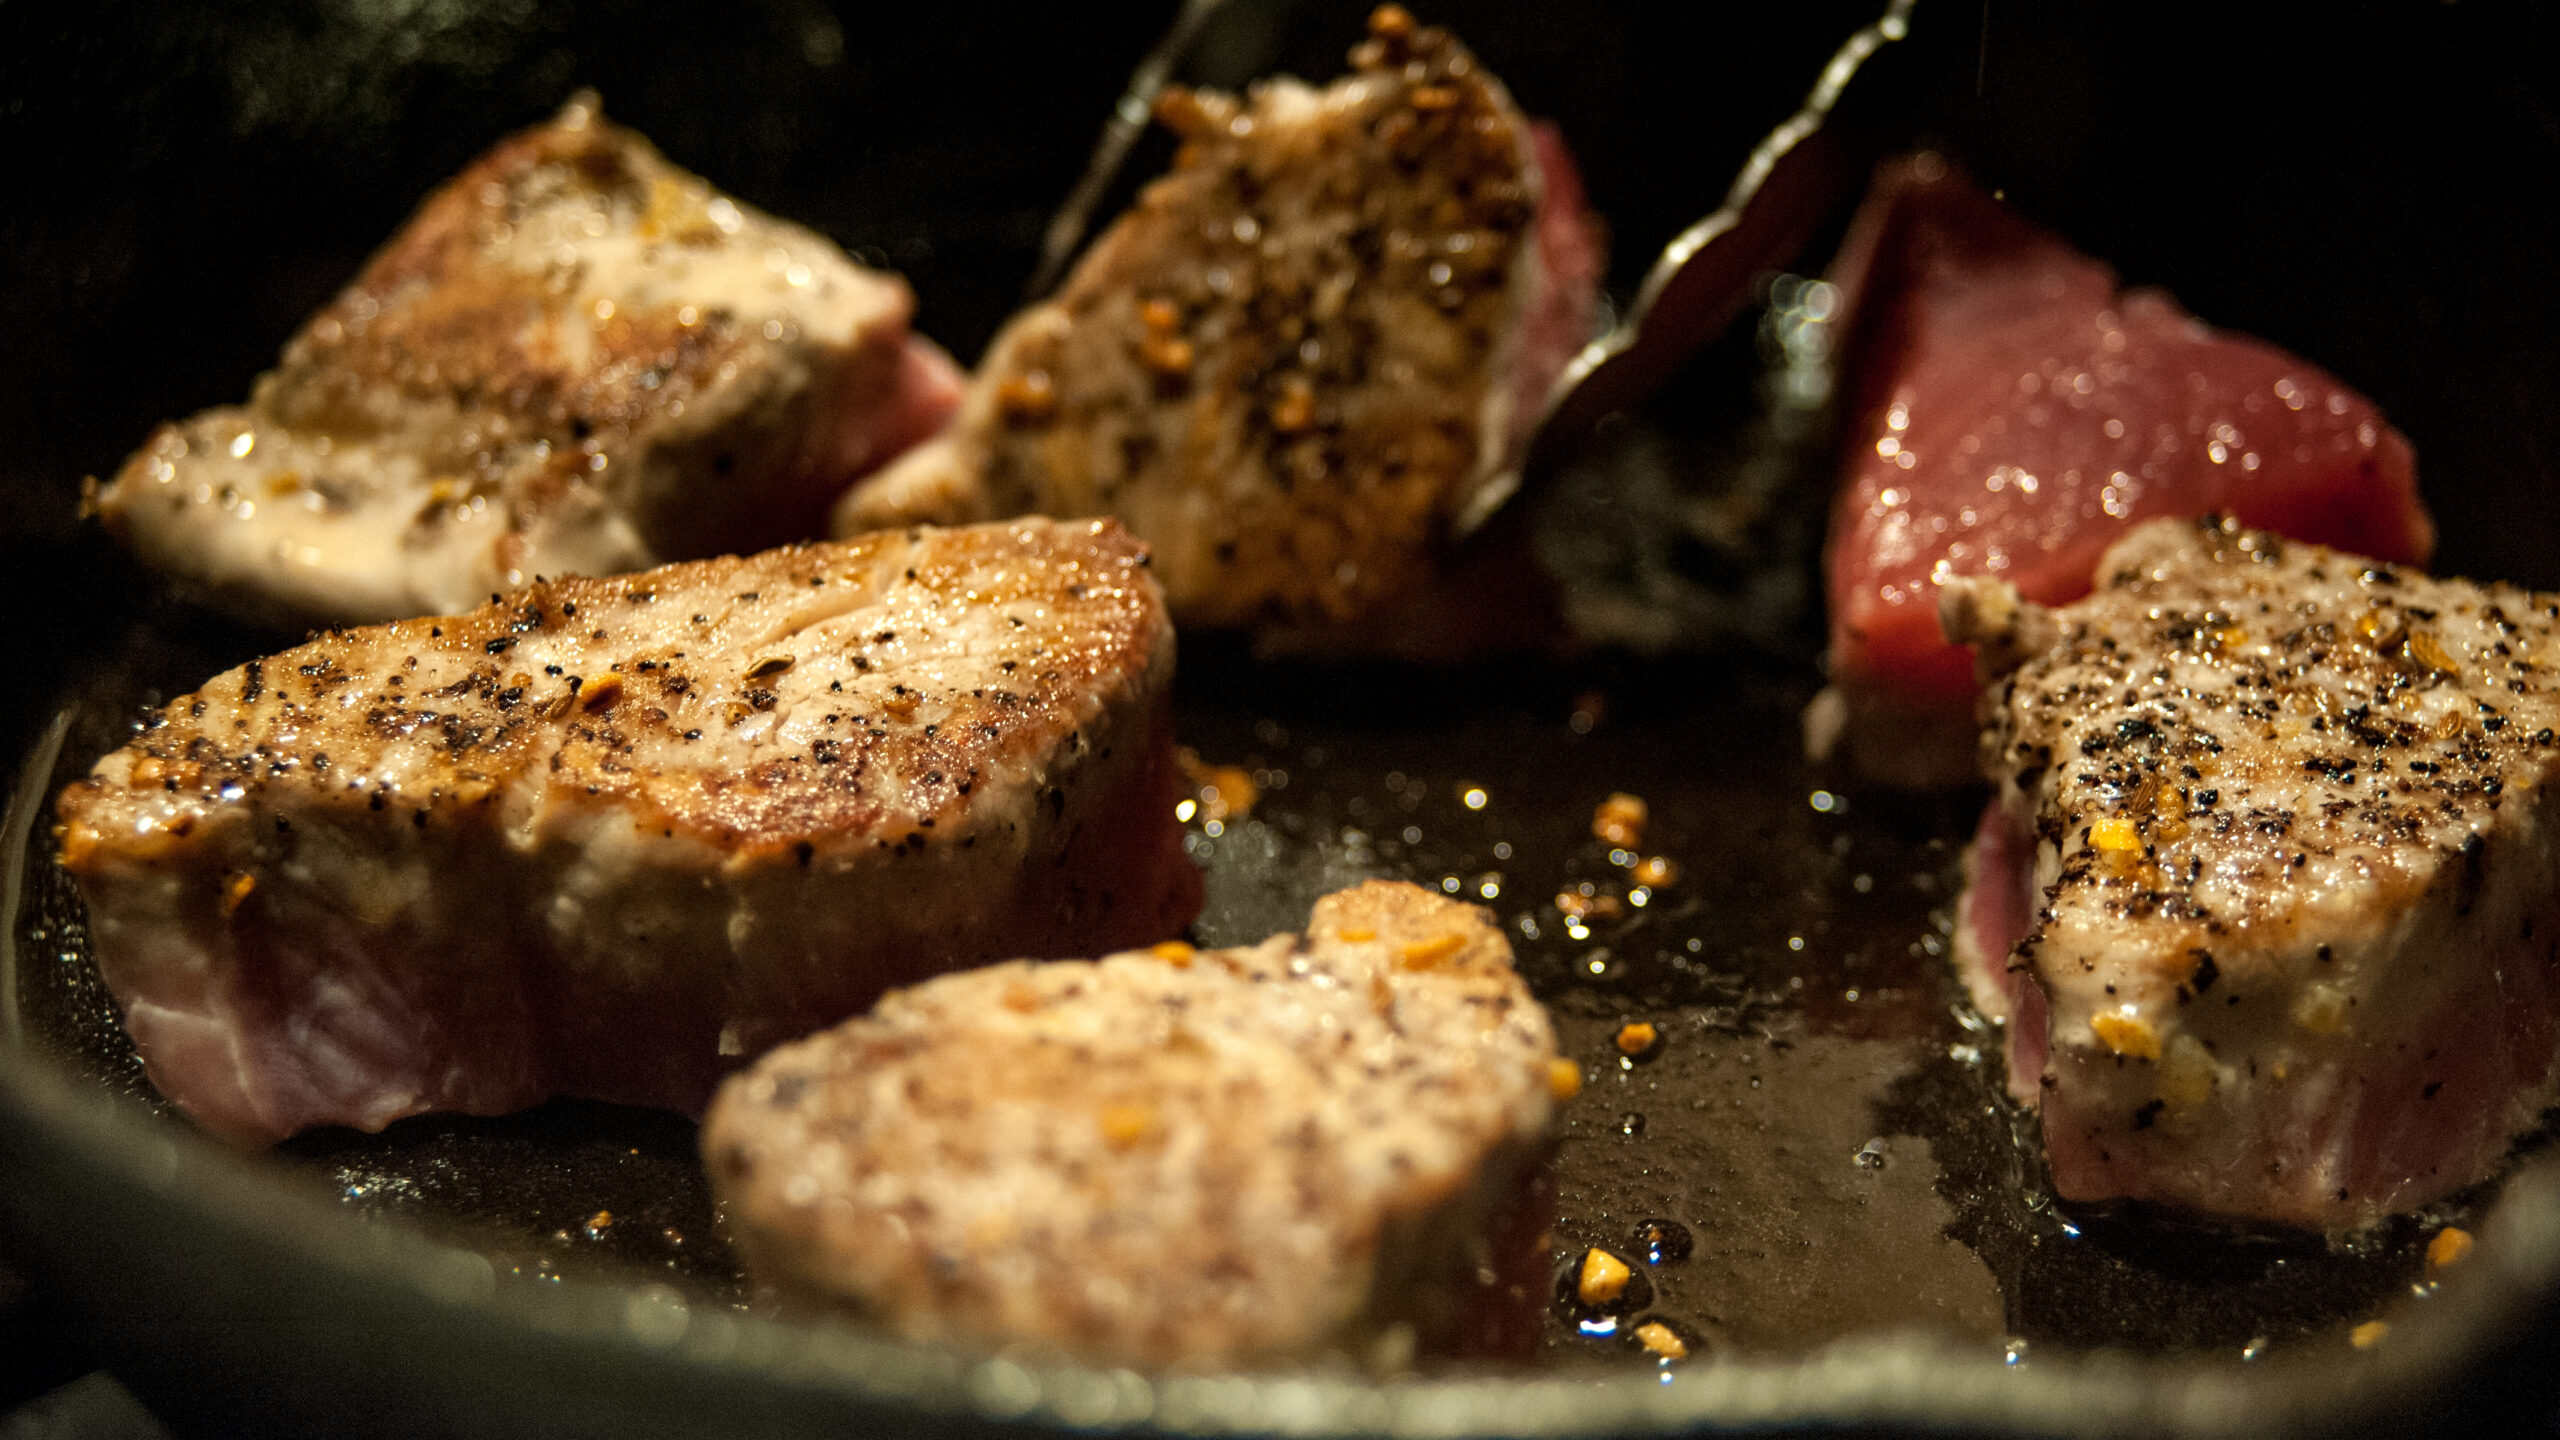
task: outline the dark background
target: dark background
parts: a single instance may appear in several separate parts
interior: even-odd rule
[[[539,5],[529,0],[302,0],[242,7],[0,2],[0,552],[17,601],[62,596],[79,477],[111,470],[157,420],[239,397],[304,314],[333,292],[437,179],[586,83],[683,164],[912,278],[924,328],[967,360],[1020,296],[1044,218],[1069,188],[1129,68],[1171,16],[1172,3],[828,6],[817,0]],[[2560,23],[2545,4],[2049,5],[1942,0],[1919,8],[1913,44],[1925,72],[1894,119],[1903,136],[1943,142],[2023,208],[2139,280],[2167,284],[2206,319],[2273,337],[2369,391],[2416,441],[2452,569],[2560,585],[2550,517],[2560,310],[2560,109],[2549,64]],[[1711,207],[1752,139],[1791,109],[1830,46],[1878,9],[1874,0],[1746,6],[1683,3],[1503,4],[1466,0],[1421,8],[1456,25],[1532,110],[1560,120],[1615,236],[1613,275],[1622,295],[1666,237]],[[1276,68],[1328,76],[1357,32],[1361,4],[1241,0],[1211,30],[1192,72],[1229,83]]]
[[[0,3],[0,604],[9,607],[0,737],[13,753],[70,668],[140,608],[146,584],[75,518],[80,477],[110,472],[156,421],[241,396],[303,316],[341,285],[432,184],[585,84],[683,165],[912,279],[923,329],[969,360],[1020,297],[1048,213],[1068,191],[1130,67],[1172,16],[1173,3],[828,6],[816,0],[542,5],[528,0],[291,0],[266,6]],[[2266,335],[2374,395],[2415,443],[2447,570],[2560,587],[2560,43],[2554,6],[2425,0],[2242,6],[1922,0],[1886,139],[1942,144],[2027,212],[2218,324]],[[1664,239],[1714,206],[1748,146],[1796,105],[1821,60],[1880,0],[1743,5],[1418,3],[1422,19],[1452,22],[1531,110],[1560,121],[1613,234],[1613,287],[1623,299]],[[1275,68],[1331,76],[1365,5],[1237,0],[1195,56],[1193,75],[1230,84]],[[80,1348],[0,1273],[0,1377],[0,1405],[81,1368]]]
[[[586,83],[684,165],[911,277],[922,298],[920,325],[968,359],[1019,296],[1045,215],[1067,191],[1128,69],[1171,16],[1172,4],[1025,5],[1003,0],[831,8],[817,0],[536,4],[529,0],[299,0],[238,6],[0,2],[0,531],[13,572],[68,535],[79,476],[111,470],[156,420],[241,396],[301,317],[336,289],[433,183]],[[2273,337],[2369,390],[2417,441],[2431,495],[2448,510],[2447,560],[2478,572],[2560,584],[2547,522],[2472,494],[2542,498],[2560,433],[2552,405],[2560,227],[2560,112],[2549,62],[2560,33],[2551,5],[2421,1],[2247,6],[1923,3],[1914,33],[1930,73],[1901,120],[1907,134],[1944,142],[2020,205],[2139,280],[2165,283],[2208,320]],[[1800,98],[1821,55],[1879,7],[1871,0],[1745,6],[1684,3],[1503,4],[1466,0],[1421,8],[1456,25],[1533,110],[1561,121],[1613,232],[1622,293],[1667,235],[1712,207],[1746,146]],[[1357,33],[1362,4],[1238,0],[1205,44],[1194,71],[1228,83],[1277,67],[1325,77]]]

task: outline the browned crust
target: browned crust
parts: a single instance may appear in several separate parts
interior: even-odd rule
[[[431,193],[350,284],[302,326],[243,407],[221,407],[158,429],[97,498],[99,517],[156,563],[207,585],[218,602],[262,618],[373,619],[460,607],[477,586],[437,552],[449,542],[467,547],[479,585],[515,585],[539,571],[635,569],[665,559],[753,549],[820,531],[837,489],[876,461],[858,425],[895,392],[911,299],[902,280],[857,268],[820,235],[743,206],[664,158],[643,136],[604,119],[592,94],[578,97],[551,121],[501,142]],[[190,525],[224,526],[255,511],[344,518],[374,544],[390,538],[388,568],[421,567],[407,591],[364,600],[303,592],[326,581],[199,542]],[[184,493],[155,486],[174,466],[213,489],[171,518],[139,507]],[[767,271],[772,253],[796,257],[789,288]],[[776,289],[763,298],[742,276]]]
[[[636,132],[596,117],[574,125],[557,120],[503,141],[431,194],[413,218],[334,301],[312,317],[261,390],[285,420],[323,430],[362,419],[385,393],[501,412],[537,430],[515,438],[560,441],[562,471],[584,464],[574,443],[592,434],[613,435],[663,412],[668,400],[710,382],[723,362],[739,360],[752,344],[724,310],[712,310],[687,327],[669,310],[622,311],[596,325],[590,362],[573,368],[548,347],[527,344],[528,320],[561,304],[535,277],[494,268],[478,258],[498,232],[545,192],[574,188],[650,202],[653,186],[684,194],[689,181]],[[665,227],[668,244],[709,243],[717,234],[699,220]],[[701,212],[701,195],[653,206]]]
[[[2399,904],[2434,882],[2473,832],[2495,830],[2506,791],[2538,789],[2556,767],[2543,669],[2560,645],[2560,596],[2448,580],[2207,519],[2151,522],[2107,553],[2093,597],[2036,622],[2055,638],[1985,694],[1986,751],[2013,807],[2034,810],[2036,836],[2066,857],[2048,900],[2086,899],[2096,916],[2163,931],[2164,964],[2185,962],[2166,934],[2203,943],[2236,927],[2269,946],[2301,924],[2301,898],[2284,878],[2291,857],[2393,856],[2366,871],[2378,899]],[[2324,583],[2362,578],[2358,608],[2291,602],[2279,579],[2289,566]],[[2228,879],[2237,865],[2268,880],[2232,912],[2197,900],[2200,881]],[[2110,817],[2127,824],[2138,860],[2108,865],[2089,842],[2088,826]],[[2161,665],[2182,656],[2210,662],[2217,684],[2171,683]],[[2420,724],[2410,706],[2433,693],[2459,698],[2461,706]],[[2437,635],[2486,636],[2477,655]],[[2041,924],[2020,949],[2033,954],[2049,927]]]
[[[1111,694],[1127,692],[1170,663],[1171,634],[1141,546],[1115,524],[1029,521],[944,532],[901,532],[670,566],[631,577],[544,582],[465,614],[342,631],[221,675],[149,716],[121,783],[95,773],[60,796],[64,859],[77,874],[112,856],[145,860],[183,842],[206,815],[280,798],[354,817],[383,812],[421,828],[467,822],[521,784],[629,814],[639,828],[697,837],[733,853],[925,845],[928,830],[963,813],[980,777],[1032,769],[1038,756],[1084,744],[1080,728]],[[1041,652],[984,683],[903,685],[877,713],[842,712],[826,738],[734,768],[720,732],[774,706],[774,688],[754,671],[770,658],[748,639],[788,613],[758,600],[853,586],[858,605],[910,586],[946,606],[975,605],[1026,617],[1024,644]],[[514,658],[546,638],[572,641],[586,663],[553,675]],[[420,777],[395,788],[363,783],[394,752],[428,757]],[[461,674],[429,691],[404,683],[418,656],[445,657]],[[865,673],[898,642],[875,634],[844,653],[845,674]],[[175,797],[171,819],[137,829],[137,817]],[[940,717],[920,726],[906,719],[927,707]],[[681,634],[662,638],[671,610]]]
[[[1082,260],[1055,299],[1018,317],[993,347],[956,429],[966,440],[936,460],[961,476],[921,490],[923,511],[895,485],[854,492],[838,526],[1024,513],[1120,515],[1155,546],[1170,599],[1186,625],[1350,618],[1411,587],[1429,573],[1448,518],[1485,474],[1489,414],[1517,331],[1539,192],[1525,122],[1497,83],[1452,36],[1386,7],[1352,57],[1355,74],[1312,101],[1322,113],[1286,114],[1267,90],[1246,101],[1210,91],[1166,91],[1156,113],[1182,140],[1173,172],[1152,184]]]
[[[1195,1367],[1293,1357],[1400,1322],[1430,1323],[1448,1272],[1539,1142],[1551,1110],[1552,1029],[1517,973],[1500,928],[1485,911],[1403,882],[1373,881],[1319,900],[1304,935],[1196,954],[1183,945],[1100,960],[993,966],[888,995],[870,1015],[778,1052],[727,1086],[704,1125],[704,1158],[758,1278],[828,1303],[850,1304],[909,1339],[1032,1348],[1122,1363]]]

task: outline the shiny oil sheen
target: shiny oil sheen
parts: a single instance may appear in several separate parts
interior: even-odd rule
[[[1393,669],[1272,667],[1233,647],[1194,644],[1181,683],[1181,734],[1207,765],[1232,766],[1253,779],[1250,810],[1192,805],[1188,844],[1208,879],[1198,944],[1233,945],[1301,926],[1315,897],[1368,876],[1401,877],[1479,902],[1498,916],[1585,1082],[1562,1113],[1551,1169],[1476,1294],[1476,1317],[1424,1365],[1683,1367],[1729,1355],[1788,1356],[1846,1337],[1919,1329],[2008,1358],[2118,1346],[2248,1363],[2275,1350],[2347,1347],[2350,1330],[2426,1283],[2425,1240],[2471,1207],[2459,1202],[2354,1239],[2234,1234],[2155,1214],[2063,1210],[2043,1188],[2028,1122],[2002,1099],[1998,1037],[1968,1010],[1943,958],[1972,793],[1923,802],[1836,790],[1798,757],[1791,722],[1811,686],[1795,667],[1748,660],[1457,672],[1424,687]],[[774,1310],[738,1270],[694,1158],[694,1126],[663,1113],[563,1100],[513,1117],[414,1117],[377,1134],[312,1131],[276,1149],[278,1185],[324,1188],[360,1214],[412,1222],[486,1256],[499,1277],[668,1283],[693,1304]],[[86,952],[76,896],[40,844],[21,917],[19,1000],[30,1031],[78,1072],[154,1102]],[[147,639],[77,710],[61,775],[113,740],[149,677],[201,673],[216,657],[188,642]],[[1635,1267],[1623,1304],[1582,1306],[1565,1282],[1594,1247]],[[1595,834],[1594,809],[1620,791],[1647,801],[1641,836]],[[1685,1341],[1686,1359],[1664,1361],[1638,1334],[1657,1320]],[[1632,1021],[1654,1026],[1654,1043],[1627,1054],[1620,1031]],[[1656,1243],[1664,1220],[1686,1232],[1687,1248]]]

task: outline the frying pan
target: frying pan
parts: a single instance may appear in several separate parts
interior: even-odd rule
[[[676,1118],[566,1103],[492,1121],[426,1119],[240,1157],[162,1114],[119,1042],[40,823],[50,789],[116,739],[133,708],[277,643],[190,612],[75,520],[77,478],[110,469],[153,422],[232,395],[432,183],[584,82],[684,164],[913,278],[927,330],[968,356],[1012,305],[1112,99],[1172,7],[733,7],[303,0],[260,11],[0,5],[0,299],[14,344],[0,351],[0,577],[19,621],[1,723],[21,767],[0,883],[11,943],[0,1024],[0,1245],[80,1337],[180,1433],[661,1435],[1026,1433],[1587,1435],[1683,1432],[2178,1435],[2456,1432],[2548,1408],[2560,1292],[2560,1174],[2539,1159],[2437,1213],[2480,1234],[2476,1256],[2421,1299],[2415,1221],[2343,1246],[2052,1205],[1935,953],[1971,799],[1901,800],[1804,768],[1792,717],[1819,681],[1810,579],[1828,451],[1822,412],[1773,377],[1784,324],[1749,317],[1566,466],[1525,521],[1585,647],[1571,658],[1448,666],[1259,661],[1241,641],[1187,636],[1179,698],[1186,742],[1262,777],[1262,806],[1192,838],[1210,883],[1199,939],[1222,944],[1299,922],[1312,895],[1369,872],[1454,884],[1497,909],[1593,1084],[1569,1109],[1552,1176],[1553,1233],[1468,1348],[1387,1381],[1344,1368],[1161,1378],[903,1347],[771,1305],[738,1280]],[[2220,323],[2274,337],[2371,392],[2416,442],[2447,570],[2557,586],[2560,182],[2550,15],[2408,2],[2232,14],[2154,6],[1972,6],[1921,7],[1871,144],[1936,143],[2078,243]],[[1717,16],[1632,1],[1575,8],[1429,5],[1574,142],[1628,278],[1701,211],[1871,4]],[[1546,1296],[1550,1265],[1660,1218],[1689,1227],[1693,1253],[1647,1270],[1653,1307],[1697,1342],[1692,1360],[1664,1369]],[[1185,59],[1193,78],[1334,72],[1359,8],[1235,2]],[[1610,791],[1643,793],[1683,880],[1577,937],[1546,896],[1617,875],[1583,818]],[[1658,1059],[1618,1066],[1606,1036],[1635,1015],[1663,1024]],[[1781,318],[1800,287],[1780,278],[1758,295]],[[2344,1337],[2373,1317],[2392,1329],[2370,1350]]]

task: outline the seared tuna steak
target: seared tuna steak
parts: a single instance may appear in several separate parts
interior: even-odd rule
[[[777,1051],[725,1086],[704,1128],[705,1161],[754,1274],[791,1292],[852,1307],[901,1336],[1157,1367],[1225,1365],[1299,1356],[1329,1345],[1375,1343],[1400,1325],[1429,1326],[1452,1261],[1473,1270],[1487,1215],[1512,1194],[1542,1146],[1558,1062],[1549,1021],[1513,970],[1509,946],[1486,913],[1408,884],[1375,881],[1318,901],[1306,932],[1236,949],[1196,952],[1178,943],[1092,961],[1016,962],[942,978],[888,996],[870,1015]]]
[[[1498,82],[1452,38],[1388,5],[1376,14],[1351,76],[1321,91],[1287,78],[1260,84],[1249,97],[1168,90],[1157,113],[1183,139],[1175,166],[1093,245],[1055,297],[1016,316],[994,341],[949,432],[845,495],[837,533],[918,520],[948,523],[1026,513],[1117,516],[1152,547],[1176,617],[1185,625],[1347,619],[1428,575],[1451,519],[1504,472],[1565,362],[1588,336],[1600,256],[1562,146],[1522,117]]]
[[[725,1072],[774,1044],[852,1015],[889,986],[998,956],[1084,952],[1173,934],[1197,908],[1199,878],[1181,851],[1166,704],[1173,638],[1141,547],[1110,523],[1028,521],[953,531],[918,530],[532,587],[468,614],[343,631],[222,675],[149,717],[144,733],[59,798],[61,853],[87,901],[99,964],[156,1084],[213,1130],[257,1141],[328,1123],[372,1129],[421,1110],[501,1113],[561,1093],[698,1111]]]
[[[145,560],[251,617],[330,624],[458,611],[546,575],[609,574],[820,534],[828,505],[850,480],[938,429],[956,400],[959,376],[937,349],[908,335],[912,298],[901,280],[857,267],[824,237],[749,209],[665,160],[637,133],[606,123],[586,96],[551,122],[501,144],[436,192],[334,303],[312,317],[242,407],[222,407],[159,430],[95,499],[100,516]]]
[[[2223,523],[2161,520],[2137,528],[2102,557],[2092,597],[2046,612],[1992,581],[1948,588],[1949,635],[1986,649],[1985,758],[1999,791],[1974,855],[1958,954],[1981,1007],[2007,1019],[2012,1086],[2040,1106],[2054,1184],[2069,1199],[2135,1198],[2250,1220],[2344,1229],[2420,1205],[2485,1177],[2551,1099],[2560,1031],[2560,831],[2555,831],[2560,597],[2444,579]]]

